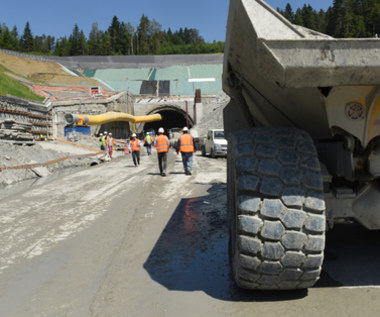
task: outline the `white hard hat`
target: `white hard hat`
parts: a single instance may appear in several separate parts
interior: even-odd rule
[[[158,133],[164,133],[164,128],[161,127],[158,129]]]
[[[107,131],[104,131],[104,134],[107,134]]]
[[[134,133],[133,132],[132,137],[136,137],[136,134]]]
[[[109,134],[110,135],[112,135],[111,131]]]
[[[103,133],[100,133],[100,136],[103,136]]]
[[[188,131],[188,129],[189,128],[185,127],[184,126],[183,131]]]

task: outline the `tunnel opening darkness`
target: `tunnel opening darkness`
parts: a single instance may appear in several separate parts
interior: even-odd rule
[[[186,113],[180,111],[174,110],[162,110],[155,112],[162,116],[162,121],[149,122],[144,124],[143,130],[146,131],[154,130],[156,133],[160,127],[163,127],[166,133],[169,129],[176,128],[182,128],[186,126],[188,121],[188,126],[190,129],[193,125],[193,122],[191,118],[186,119]]]

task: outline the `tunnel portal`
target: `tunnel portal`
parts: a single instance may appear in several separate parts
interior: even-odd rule
[[[194,123],[190,116],[186,116],[186,113],[180,109],[174,107],[171,109],[162,109],[155,111],[149,114],[156,113],[162,115],[162,121],[149,122],[144,124],[143,130],[146,131],[154,130],[157,134],[157,130],[161,127],[165,128],[165,133],[168,129],[177,128],[182,128],[188,125],[190,129],[194,124]]]

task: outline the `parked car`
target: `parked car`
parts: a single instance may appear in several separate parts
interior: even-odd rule
[[[226,157],[227,155],[227,141],[225,138],[223,129],[209,129],[206,136],[207,137],[199,138],[199,145],[203,156],[209,155],[214,158],[214,157],[221,156]]]

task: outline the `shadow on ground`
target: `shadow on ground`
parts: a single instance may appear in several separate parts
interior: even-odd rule
[[[380,255],[378,251],[380,248],[380,231],[371,231],[354,222],[348,222],[346,223],[336,224],[333,229],[327,232],[326,240],[325,257],[321,278],[314,287],[324,287],[343,286],[347,287],[362,286],[380,286]]]
[[[209,195],[188,199],[182,199],[161,235],[144,266],[147,271],[154,280],[170,290],[189,291],[203,291],[215,298],[230,301],[269,301],[297,299],[304,296],[308,292],[304,291],[280,292],[257,292],[242,290],[237,288],[231,276],[228,254],[228,234],[226,208],[226,184],[213,184],[208,191]]]
[[[144,266],[151,278],[170,290],[183,291],[202,291],[215,298],[228,301],[258,301],[262,302],[296,300],[307,296],[308,290],[288,291],[248,291],[237,288],[232,277],[228,256],[228,235],[226,205],[226,184],[213,184],[208,191],[208,195],[189,199],[182,199],[160,237]],[[345,227],[337,226],[327,236],[326,255],[321,279],[315,287],[327,287],[365,285],[380,285],[380,255],[375,254],[380,246],[380,232],[368,232],[357,225],[352,224]]]

